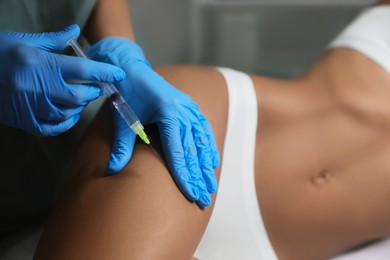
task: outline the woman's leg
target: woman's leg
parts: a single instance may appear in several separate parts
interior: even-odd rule
[[[190,259],[194,252],[202,236],[212,211],[212,206],[202,210],[197,205],[186,200],[174,183],[165,165],[146,145],[137,144],[131,161],[119,174],[111,177],[104,177],[104,171],[111,149],[113,134],[110,108],[106,105],[99,113],[89,130],[79,152],[71,174],[70,180],[63,197],[50,219],[36,251],[35,259]],[[227,95],[224,79],[216,70],[196,67],[159,68],[159,73],[175,86],[192,96],[211,123],[221,155],[224,142],[228,106]],[[219,179],[220,168],[214,171]]]

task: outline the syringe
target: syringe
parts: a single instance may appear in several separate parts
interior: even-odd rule
[[[137,135],[147,144],[149,145],[150,141],[144,130],[144,128],[140,121],[134,112],[113,84],[109,83],[97,82],[97,83],[114,106],[125,121],[130,127],[134,132]],[[71,38],[67,43],[67,45],[72,47],[75,52],[79,57],[88,58],[78,43],[76,38]]]

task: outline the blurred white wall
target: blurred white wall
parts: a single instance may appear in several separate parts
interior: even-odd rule
[[[300,75],[319,57],[330,40],[365,6],[375,1],[373,0],[129,0],[132,11],[137,40],[143,47],[148,57],[154,66],[166,64],[185,63],[194,63],[217,66],[225,66],[249,72],[285,77],[295,77]]]
[[[190,20],[190,0],[129,0],[136,35],[136,39],[143,47],[146,54],[153,66],[165,64],[189,63],[190,44],[189,40],[190,36],[189,28]]]

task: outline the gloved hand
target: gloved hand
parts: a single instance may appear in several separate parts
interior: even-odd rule
[[[136,44],[124,38],[110,37],[102,40],[91,47],[88,52],[89,56],[96,60],[110,63],[122,68],[127,75],[126,79],[117,84],[119,91],[128,102],[143,124],[157,123],[159,130],[164,152],[175,182],[187,198],[196,202],[204,207],[211,204],[210,193],[214,193],[217,188],[217,184],[213,169],[219,166],[219,155],[211,128],[207,120],[200,111],[196,103],[187,95],[172,86],[154,71],[145,58],[141,48]],[[132,155],[135,140],[136,136],[116,111],[114,111],[115,133],[113,150],[107,166],[108,173],[114,174],[123,168],[128,162]]]
[[[37,135],[58,135],[68,130],[78,121],[80,113],[87,104],[98,97],[101,93],[101,89],[95,86],[79,84],[67,84],[63,78],[67,78],[81,80],[115,82],[125,77],[124,71],[115,66],[81,58],[57,54],[52,52],[64,49],[68,40],[73,37],[78,37],[81,29],[76,25],[72,25],[62,31],[58,32],[32,34],[12,32],[0,32],[0,123],[24,130]]]

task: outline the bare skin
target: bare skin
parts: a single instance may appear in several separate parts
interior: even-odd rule
[[[92,125],[81,148],[71,174],[71,178],[63,199],[49,221],[37,250],[34,259],[191,259],[204,231],[213,207],[202,209],[185,199],[174,183],[165,165],[149,148],[142,144],[137,145],[130,163],[117,175],[110,177],[104,177],[104,172],[112,144],[112,126],[110,109],[106,106],[99,114]],[[222,149],[226,129],[227,95],[222,76],[215,70],[203,68],[178,68],[160,70],[161,74],[192,96],[209,120],[213,128],[218,146]],[[203,95],[206,91],[211,95],[204,99]],[[187,83],[188,77],[193,79],[192,83]],[[219,168],[215,172],[219,178]]]
[[[112,146],[111,110],[106,106],[96,119],[87,135],[72,172],[72,177],[63,199],[48,224],[35,255],[35,259],[190,259],[201,237],[211,213],[212,207],[203,210],[187,201],[174,184],[164,164],[147,148],[142,145],[136,147],[130,164],[118,175],[111,178],[104,178],[103,174]],[[211,113],[205,113],[213,127],[219,147],[223,147],[224,134],[226,126],[227,95],[222,76],[214,70],[200,69],[193,72],[188,68],[182,77],[177,73],[166,71],[173,82],[182,82],[182,90],[189,93],[201,108]],[[83,32],[92,45],[104,37],[117,36],[135,40],[126,0],[98,0]],[[199,78],[189,85],[184,79],[189,74],[205,76],[207,78]],[[208,87],[216,85],[211,92],[210,99],[202,99],[202,94]],[[117,224],[117,229],[105,225],[109,222]],[[186,239],[179,234],[187,234]],[[127,205],[124,207],[118,207],[114,205]],[[210,107],[213,102],[218,105]],[[215,173],[219,177],[219,169]],[[218,99],[212,98],[218,95]]]
[[[92,44],[106,37],[124,37],[134,41],[135,38],[132,25],[131,16],[129,12],[128,0],[97,0],[93,11],[87,22],[86,26],[83,31],[83,33],[91,44]]]
[[[256,185],[261,210],[268,233],[279,259],[324,259],[365,242],[390,235],[390,208],[388,204],[390,179],[387,170],[390,166],[386,156],[390,151],[388,131],[390,127],[390,109],[387,101],[390,97],[390,76],[373,62],[355,51],[344,49],[330,51],[304,78],[293,81],[281,81],[252,75],[259,103],[259,123],[256,148]],[[51,218],[37,250],[36,259],[191,259],[208,221],[212,208],[202,210],[184,198],[174,184],[164,165],[146,146],[138,145],[130,163],[121,173],[113,177],[103,177],[104,167],[109,155],[112,135],[109,110],[104,109],[97,117],[87,136],[78,156],[68,188],[60,205]],[[224,80],[214,69],[178,66],[162,68],[158,70],[169,82],[191,95],[211,122],[221,153],[226,128],[227,98]],[[219,178],[219,169],[215,172]]]
[[[256,186],[262,214],[272,243],[280,259],[324,259],[354,246],[390,235],[390,207],[387,201],[390,196],[390,177],[388,173],[390,166],[387,156],[390,152],[390,139],[389,135],[390,123],[390,75],[363,55],[349,49],[337,49],[330,52],[302,79],[290,82],[277,81],[254,77],[259,103],[259,125],[257,135],[256,166]]]
[[[301,79],[289,81],[278,80],[253,75],[259,106],[259,122],[256,147],[256,187],[262,214],[269,236],[279,259],[324,259],[365,242],[388,236],[390,232],[390,208],[388,204],[390,179],[387,173],[390,166],[386,156],[389,152],[390,106],[390,76],[374,63],[360,54],[351,50],[337,49],[328,53]],[[212,212],[212,207],[203,210],[186,200],[178,190],[163,163],[144,145],[137,145],[132,160],[120,174],[112,177],[102,177],[112,144],[112,125],[109,107],[105,107],[98,115],[86,136],[73,168],[69,184],[60,203],[50,219],[36,253],[35,259],[191,259]],[[212,125],[221,155],[223,150],[228,106],[225,83],[221,75],[214,69],[176,66],[157,69],[159,73],[175,86],[193,97]],[[91,43],[108,36],[134,37],[125,0],[118,0],[109,8],[105,7],[110,1],[99,0],[85,32]],[[215,172],[219,179],[220,169]],[[105,17],[115,17],[111,21]]]

